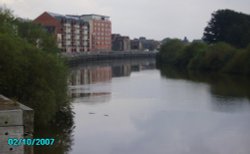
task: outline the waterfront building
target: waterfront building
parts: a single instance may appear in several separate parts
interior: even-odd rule
[[[86,15],[81,15],[80,18],[81,19],[88,22],[89,23],[90,49],[92,51],[103,51],[103,52],[107,51],[111,51],[112,44],[111,43],[111,24],[110,17],[102,15],[93,14],[90,14]]]
[[[112,51],[129,51],[130,49],[130,38],[127,36],[122,36],[119,34],[112,34]]]
[[[143,50],[148,51],[146,50],[151,51],[159,49],[160,45],[160,42],[152,39],[147,39],[144,37],[140,37],[139,40],[142,44],[142,46]]]
[[[55,35],[57,39],[57,43],[62,52],[77,52],[98,51],[111,51],[111,22],[107,16],[97,15],[92,14],[90,15],[63,15],[49,12],[45,12],[37,17],[33,22],[40,24],[49,32]]]
[[[159,49],[160,45],[160,42],[152,39],[146,39],[146,37],[141,37],[138,39],[131,40],[131,49],[134,50],[147,51],[151,51]]]
[[[130,41],[131,46],[131,50],[143,50],[142,42],[138,39],[134,39]]]

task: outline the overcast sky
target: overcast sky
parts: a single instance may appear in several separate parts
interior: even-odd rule
[[[186,35],[190,40],[195,39],[200,39],[202,36],[204,28],[211,17],[211,13],[219,9],[223,9],[228,8],[245,13],[250,14],[250,0],[0,0],[1,5],[5,4],[9,8],[13,10],[15,15],[26,18],[33,19],[45,11],[48,11],[63,14],[89,14],[91,13],[107,15],[111,17],[112,25],[112,32],[130,36],[132,38],[143,36],[155,39],[160,40],[166,37],[184,38]]]

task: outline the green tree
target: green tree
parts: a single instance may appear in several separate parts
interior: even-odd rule
[[[2,9],[0,12],[0,49],[0,93],[10,98],[14,98],[26,105],[27,105],[35,110],[35,122],[41,124],[45,124],[53,120],[53,119],[58,112],[65,110],[69,104],[67,94],[67,79],[68,71],[63,59],[54,52],[53,49],[56,45],[54,43],[52,48],[47,44],[39,48],[34,40],[38,38],[45,40],[53,37],[43,33],[43,29],[40,29],[31,23],[21,23],[13,17],[9,11]],[[27,30],[23,30],[22,26],[27,24],[29,26]]]
[[[191,60],[199,54],[203,52],[207,49],[207,44],[206,44],[202,42],[192,42],[192,43],[186,46],[180,53],[177,59],[178,63],[178,66],[184,68],[182,67],[186,68],[189,64]]]
[[[212,17],[204,31],[203,40],[208,43],[226,42],[234,46],[239,48],[243,48],[247,46],[250,41],[250,15],[245,14],[236,12],[231,10],[226,9],[224,10],[219,10],[213,13]]]
[[[230,59],[230,60],[226,66],[225,65],[224,71],[226,72],[238,74],[250,74],[250,45],[246,48],[246,49],[238,51],[232,59]]]
[[[168,63],[173,64],[175,65],[177,61],[177,59],[181,51],[184,49],[185,45],[181,40],[177,39],[171,39],[167,41],[161,46],[160,51],[160,59],[161,63]]]
[[[15,23],[17,26],[17,32],[19,36],[27,41],[31,44],[37,47],[46,52],[55,53],[59,52],[59,50],[57,47],[56,39],[54,35],[49,34],[46,30],[41,27],[40,25],[32,23],[31,21],[24,21],[16,18]]]
[[[197,54],[197,57],[194,58],[190,64],[189,67],[190,68],[198,70],[203,70],[218,71],[222,70],[222,69],[234,55],[236,50],[231,46],[229,44],[223,43],[219,43],[208,46],[205,50],[206,51],[200,54]]]

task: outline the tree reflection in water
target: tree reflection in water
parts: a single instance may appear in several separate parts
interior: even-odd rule
[[[59,111],[56,115],[54,121],[46,125],[39,125],[39,123],[37,123],[35,127],[34,138],[52,138],[56,139],[54,145],[50,146],[35,146],[34,149],[34,153],[37,154],[46,154],[44,153],[51,154],[57,154],[68,153],[71,149],[71,147],[73,143],[73,135],[72,133],[74,129],[75,128],[73,119],[74,115],[74,112],[72,111],[72,107],[69,105]],[[51,113],[46,113],[49,114]]]
[[[209,85],[210,86],[210,90],[215,99],[219,99],[224,101],[217,101],[215,102],[228,103],[233,103],[235,98],[236,99],[246,99],[250,100],[250,81],[248,77],[249,76],[239,75],[232,75],[207,72],[198,72],[183,70],[167,66],[163,67],[165,68],[160,68],[161,75],[167,78],[174,79],[181,79],[188,80],[194,82],[205,83]]]

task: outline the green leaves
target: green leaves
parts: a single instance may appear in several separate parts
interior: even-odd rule
[[[248,44],[250,41],[250,15],[248,15],[230,10],[226,9],[227,10],[219,10],[213,13],[212,17],[204,31],[203,40],[208,43],[210,44],[220,42],[225,42],[239,48],[245,48]]]
[[[11,98],[17,98],[22,103],[27,105],[35,110],[35,121],[41,124],[45,124],[51,121],[57,113],[69,103],[67,98],[67,78],[68,72],[63,60],[56,54],[57,48],[53,37],[48,34],[40,27],[29,22],[15,20],[11,15],[0,11],[0,21],[5,23],[0,25],[0,93]],[[41,46],[37,47],[37,39],[41,39]],[[12,30],[18,30],[15,32]]]
[[[202,71],[209,71],[224,72],[231,73],[246,74],[250,74],[250,46],[246,49],[237,49],[226,43],[221,42],[209,45],[202,42],[192,42],[191,44],[185,45],[182,41],[173,40],[172,41],[168,41],[162,45],[162,47],[157,59],[159,64],[165,64],[174,66],[182,69],[186,69]]]

